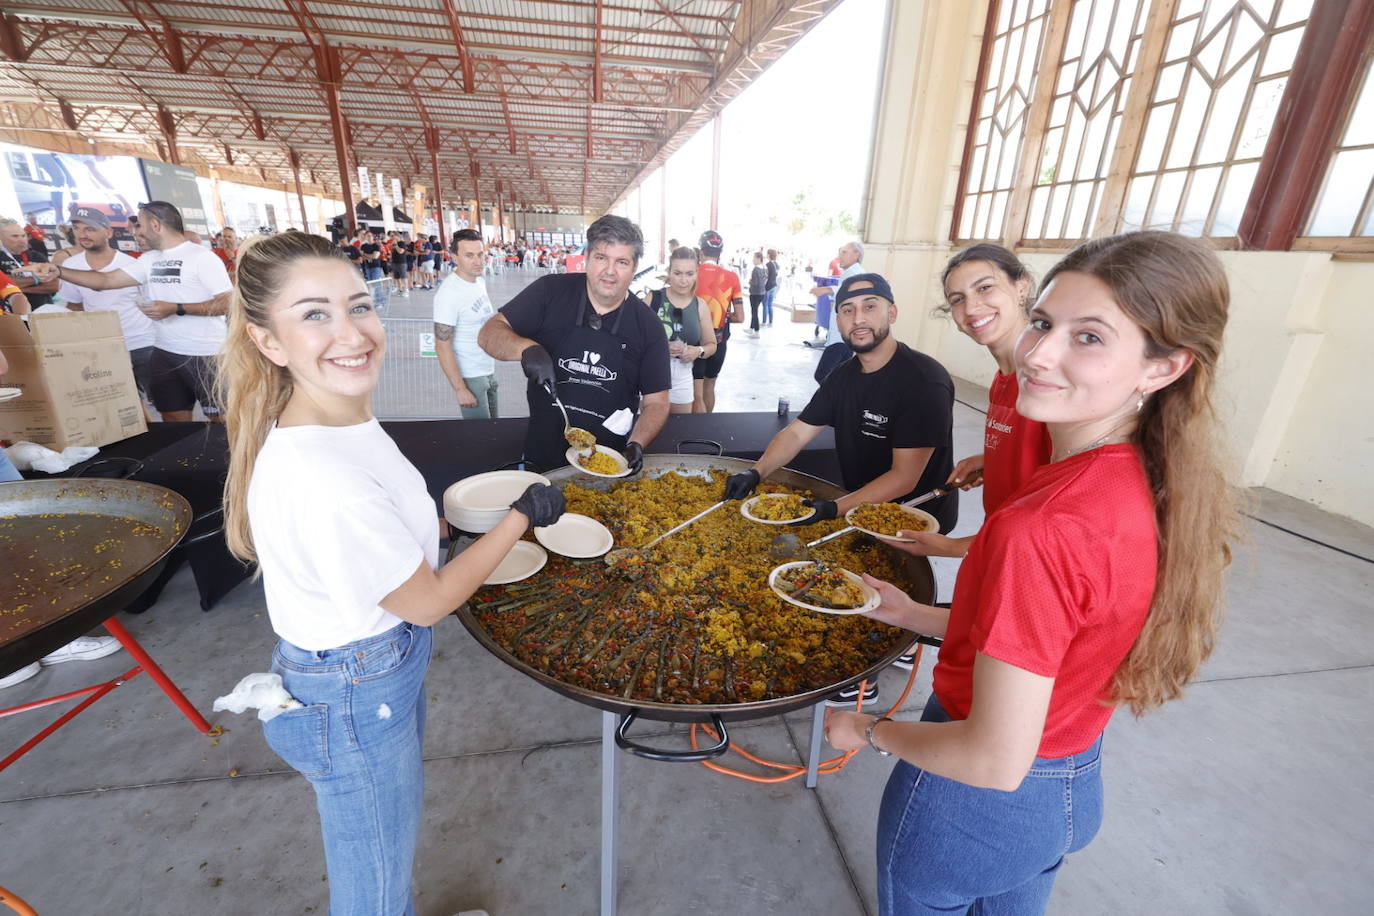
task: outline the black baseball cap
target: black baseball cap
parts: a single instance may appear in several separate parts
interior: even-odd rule
[[[701,234],[699,241],[699,247],[704,254],[715,256],[720,254],[723,250],[723,240],[719,233],[711,228]]]
[[[860,273],[847,278],[843,282],[835,296],[833,306],[836,310],[848,299],[869,295],[874,295],[885,299],[891,303],[895,303],[895,299],[888,281],[878,273]],[[854,285],[862,282],[868,282],[872,286],[855,289]]]

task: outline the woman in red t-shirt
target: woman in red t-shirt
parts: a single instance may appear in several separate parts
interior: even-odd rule
[[[941,276],[947,311],[960,331],[988,349],[999,367],[989,388],[989,404],[985,424],[984,452],[958,461],[947,482],[967,490],[982,485],[985,518],[992,515],[1050,456],[1050,438],[1044,424],[1023,417],[1015,410],[1019,391],[1014,368],[1014,348],[1027,323],[1027,302],[1033,293],[1033,280],[1028,269],[1011,251],[997,244],[984,243],[962,250],[949,259]],[[926,556],[964,557],[974,536],[954,537],[932,532],[903,531],[909,543],[892,542],[909,553]]]
[[[892,585],[876,582],[884,600],[872,617],[945,640],[934,673],[934,689],[920,723],[829,710],[826,737],[841,750],[865,746],[901,757],[886,787],[878,824],[878,885],[884,915],[961,912],[974,903],[999,913],[1042,913],[1063,857],[1091,841],[1101,822],[1100,744],[1114,706],[1126,704],[1138,715],[1178,696],[1213,648],[1221,584],[1237,519],[1217,451],[1211,395],[1229,298],[1226,276],[1215,254],[1197,242],[1170,233],[1140,232],[1087,242],[1053,267],[1015,349],[1020,415],[1048,426],[1053,457],[988,519],[968,550],[949,611],[916,603]]]

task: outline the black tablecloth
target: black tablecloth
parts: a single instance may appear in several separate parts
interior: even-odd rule
[[[90,466],[106,459],[136,459],[144,464],[133,478],[167,487],[185,497],[198,517],[220,506],[228,464],[227,439],[223,425],[202,423],[153,423],[147,433],[104,447],[96,458],[72,468],[68,474],[109,470]],[[442,515],[442,494],[451,484],[465,477],[512,464],[520,459],[527,421],[523,418],[486,420],[390,421],[381,424],[403,453],[420,471],[436,504],[436,515]],[[756,459],[789,420],[771,413],[671,414],[663,430],[647,451],[651,453],[715,453],[717,444],[726,457]],[[195,571],[203,609],[207,608],[248,575],[246,568],[228,553],[221,540],[200,540],[186,557],[175,556],[163,576],[131,610],[139,610],[151,603],[183,559],[189,559]],[[834,482],[841,480],[831,430],[822,431],[789,465],[792,469]]]
[[[382,424],[406,458],[420,470],[439,511],[444,489],[464,477],[508,465],[520,459],[527,420],[521,418],[486,420],[387,421]],[[133,478],[165,486],[183,495],[198,515],[220,504],[228,460],[226,435],[222,425],[201,423],[153,423],[148,433],[105,447],[93,462],[112,457],[140,459],[145,465]],[[647,451],[651,453],[714,453],[714,449],[699,442],[717,443],[727,457],[753,459],[760,456],[773,436],[786,425],[787,419],[768,413],[671,414],[663,430]],[[831,430],[823,430],[790,464],[791,468],[835,483],[841,480]],[[74,467],[69,473],[78,473],[92,461]]]

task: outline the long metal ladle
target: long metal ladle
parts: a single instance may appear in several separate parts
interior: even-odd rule
[[[661,534],[649,542],[637,548],[624,547],[611,550],[603,557],[606,564],[613,568],[630,569],[646,556],[648,551],[669,536],[678,532],[722,507],[729,500],[723,500]]]

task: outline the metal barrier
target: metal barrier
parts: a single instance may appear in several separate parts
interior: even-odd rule
[[[373,410],[378,419],[451,419],[460,416],[456,397],[438,362],[431,318],[391,316],[393,298],[389,293],[387,279],[368,281],[377,311],[386,333],[386,353],[383,360],[378,384],[373,394]]]

